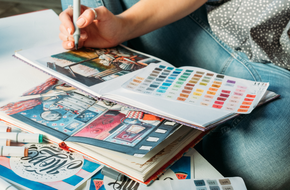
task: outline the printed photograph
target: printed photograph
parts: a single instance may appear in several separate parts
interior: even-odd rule
[[[129,50],[121,46],[116,46],[118,47],[104,49],[84,48],[78,50],[70,51],[58,54],[52,55],[50,57],[39,60],[42,63],[47,65],[47,67],[65,75],[87,86],[92,86],[99,83],[110,80],[134,71],[145,67],[151,63],[155,63],[159,62],[159,61],[143,55],[137,53]]]

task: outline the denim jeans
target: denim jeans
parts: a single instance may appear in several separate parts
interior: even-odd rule
[[[290,189],[290,83],[290,72],[271,63],[264,64],[251,62],[244,54],[232,49],[216,37],[210,29],[207,19],[205,7],[204,6],[193,13],[184,18],[166,26],[142,36],[128,41],[127,45],[136,50],[156,56],[178,67],[179,66],[191,65],[203,68],[222,74],[246,79],[255,81],[270,82],[269,90],[280,94],[280,98],[271,102],[254,109],[251,114],[244,114],[230,120],[218,126],[204,138],[198,146],[199,150],[208,161],[220,172],[226,177],[239,176],[243,178],[248,189],[266,190],[267,189]],[[112,0],[103,0],[104,5],[115,14],[119,13],[135,4],[138,0],[124,0],[120,1]]]

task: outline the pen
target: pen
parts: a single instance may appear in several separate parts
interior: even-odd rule
[[[11,142],[11,140],[9,139],[0,139],[0,146],[10,146]]]
[[[101,175],[102,173],[103,175],[115,180],[120,181],[122,181],[124,179],[124,175],[110,168],[104,166],[101,171]]]
[[[23,157],[27,157],[28,155],[28,149],[27,147],[11,146],[0,146],[0,156],[10,156]]]
[[[0,138],[5,139],[3,138],[9,139],[16,142],[31,143],[42,143],[43,141],[43,135],[39,134],[22,133],[12,132],[7,133],[3,132],[0,132]]]
[[[80,36],[80,30],[77,26],[76,24],[77,20],[80,15],[80,0],[73,0],[73,24],[74,22],[75,31],[73,35],[74,39],[75,47],[75,49],[78,49],[78,44]]]
[[[11,132],[11,127],[5,126],[0,126],[0,132]]]
[[[16,188],[11,184],[7,182],[7,181],[0,177],[0,189],[7,190],[19,190]]]

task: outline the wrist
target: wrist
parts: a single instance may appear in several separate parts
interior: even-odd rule
[[[134,36],[134,27],[135,27],[132,20],[126,15],[122,13],[116,16],[119,20],[120,26],[120,30],[118,31],[118,35],[117,39],[119,39],[119,42],[122,43],[133,38],[137,37],[138,36]]]

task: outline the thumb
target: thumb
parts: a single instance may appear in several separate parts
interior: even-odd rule
[[[102,16],[108,14],[109,11],[103,6],[96,8],[95,9],[91,8],[86,9],[80,16],[77,21],[76,23],[79,28],[83,28],[86,27],[92,23],[95,19],[100,20]]]

